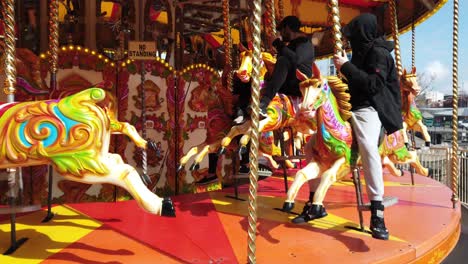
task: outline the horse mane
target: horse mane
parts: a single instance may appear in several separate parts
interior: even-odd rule
[[[407,84],[411,81],[408,80],[411,78],[415,78],[418,76],[414,73],[409,73],[405,74],[402,74],[400,77],[400,83],[406,86],[410,86],[412,84]]]
[[[344,121],[347,121],[351,116],[351,107],[352,107],[349,101],[351,96],[350,95],[347,91],[348,89],[348,85],[341,80],[341,79],[336,76],[329,76],[327,77],[328,83],[336,99],[341,117]]]

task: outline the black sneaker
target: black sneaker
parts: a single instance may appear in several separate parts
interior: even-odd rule
[[[239,108],[238,108],[236,112],[235,118],[234,119],[232,123],[234,124],[232,125],[240,125],[246,122],[247,120],[247,119],[245,111]]]
[[[267,110],[261,109],[259,111],[259,120],[262,120],[268,117],[268,115],[266,111]]]
[[[240,115],[238,116],[234,119],[232,123],[234,124],[232,125],[240,125],[246,122],[247,120],[247,119],[244,115]]]
[[[305,204],[303,211],[299,216],[295,217],[292,221],[292,223],[299,224],[308,222],[312,220],[322,218],[328,215],[325,209],[322,205],[320,205],[312,204],[310,201]]]
[[[372,237],[378,239],[384,240],[388,240],[389,238],[389,233],[386,227],[385,228],[384,218],[382,217],[372,216],[371,219],[370,229],[372,233]]]
[[[378,239],[384,240],[388,240],[389,236],[389,233],[385,225],[384,218],[384,207],[381,202],[382,201],[371,201],[371,214],[370,229],[372,233],[372,237]]]
[[[249,174],[250,172],[250,168],[246,165],[240,165],[239,172],[239,174]]]

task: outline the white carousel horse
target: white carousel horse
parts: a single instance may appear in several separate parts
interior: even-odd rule
[[[116,110],[115,100],[101,88],[91,88],[58,100],[6,103],[0,105],[0,168],[10,168],[49,164],[53,165],[57,173],[69,180],[90,184],[97,183],[110,183],[121,187],[128,191],[141,207],[149,213],[166,216],[176,216],[171,199],[158,197],[145,186],[135,168],[123,162],[121,155],[109,153],[109,145],[111,133],[123,133],[133,140],[138,147],[146,148],[148,142],[142,138],[133,126],[127,123],[118,121],[115,116]]]
[[[295,199],[300,188],[307,181],[321,177],[320,182],[313,199],[313,204],[322,205],[326,192],[332,184],[351,172],[352,136],[351,124],[347,121],[351,116],[349,100],[350,96],[346,91],[348,86],[335,76],[322,78],[318,69],[314,67],[314,76],[310,79],[298,71],[298,78],[303,81],[300,86],[308,86],[307,93],[303,102],[304,109],[300,118],[296,116],[296,122],[310,123],[317,129],[312,147],[311,159],[305,167],[296,173],[295,179],[288,192],[283,209],[288,212],[293,209]],[[427,176],[429,171],[420,164],[416,151],[408,151],[403,141],[402,131],[398,131],[393,134],[385,136],[383,143],[379,147],[383,165],[395,176],[401,176],[401,172],[395,168],[394,163],[408,163],[415,168],[417,173]]]

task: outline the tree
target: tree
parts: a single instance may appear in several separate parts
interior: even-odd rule
[[[437,77],[435,73],[427,72],[421,72],[423,73],[418,73],[417,78],[418,83],[421,89],[419,95],[415,98],[417,105],[422,106],[427,106],[427,103],[425,94],[428,92],[433,90],[433,83],[436,78]]]

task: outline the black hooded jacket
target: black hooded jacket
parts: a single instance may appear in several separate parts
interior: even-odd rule
[[[343,30],[344,35],[350,40],[352,51],[352,59],[341,67],[341,73],[345,76],[348,81],[349,89],[351,97],[352,110],[356,110],[362,108],[370,106],[374,107],[378,113],[380,119],[388,134],[390,134],[402,128],[401,101],[400,88],[398,76],[394,60],[390,52],[393,50],[394,46],[393,42],[387,41],[382,37],[378,35],[377,24],[377,20],[375,16],[371,14],[362,14],[351,21]]]

